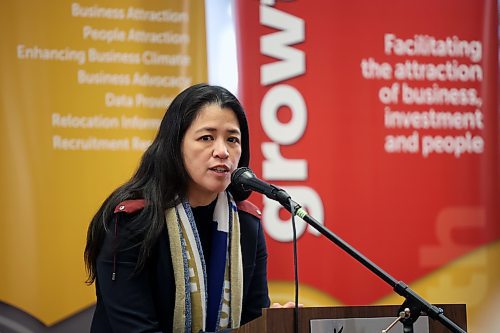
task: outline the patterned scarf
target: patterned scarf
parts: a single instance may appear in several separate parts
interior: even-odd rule
[[[197,333],[201,330],[206,331],[206,322],[215,323],[215,330],[220,330],[226,328],[236,328],[240,325],[242,301],[242,281],[243,277],[239,222],[236,204],[229,193],[223,192],[218,195],[212,219],[217,223],[217,229],[212,236],[211,255],[209,267],[207,267],[196,225],[189,203],[184,202],[166,211],[166,224],[168,230],[176,290],[173,324],[173,332]],[[208,302],[208,294],[216,296],[220,295],[220,302]]]

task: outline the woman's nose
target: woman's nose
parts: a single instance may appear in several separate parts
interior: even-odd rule
[[[214,157],[220,158],[223,159],[227,159],[229,156],[229,152],[226,145],[225,141],[220,140],[216,140],[214,144]]]

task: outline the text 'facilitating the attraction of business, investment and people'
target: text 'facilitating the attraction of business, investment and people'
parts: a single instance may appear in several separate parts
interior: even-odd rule
[[[483,153],[485,142],[480,132],[485,126],[482,109],[482,100],[479,90],[483,78],[482,55],[482,43],[478,40],[465,40],[455,36],[446,36],[442,38],[423,34],[402,37],[392,33],[385,33],[383,37],[383,47],[384,55],[379,59],[368,57],[362,59],[360,65],[362,77],[367,80],[376,80],[382,83],[378,90],[378,99],[381,104],[382,117],[385,134],[383,145],[386,153],[393,154],[419,154],[426,158],[436,155],[447,155],[459,158],[466,155]]]

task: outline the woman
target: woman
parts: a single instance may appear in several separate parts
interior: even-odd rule
[[[199,84],[186,89],[173,100],[162,121],[156,137],[144,154],[137,171],[131,179],[112,193],[105,201],[91,221],[88,231],[85,257],[90,283],[96,282],[97,302],[91,332],[188,332],[213,331],[237,327],[259,316],[262,308],[269,306],[266,272],[267,252],[259,212],[251,203],[244,201],[249,195],[229,186],[231,174],[235,169],[249,164],[249,137],[246,116],[238,100],[228,91],[222,87]]]

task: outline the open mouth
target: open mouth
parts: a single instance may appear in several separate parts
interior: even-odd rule
[[[229,168],[225,166],[219,166],[215,167],[209,169],[217,173],[221,173],[221,174],[229,172]]]

